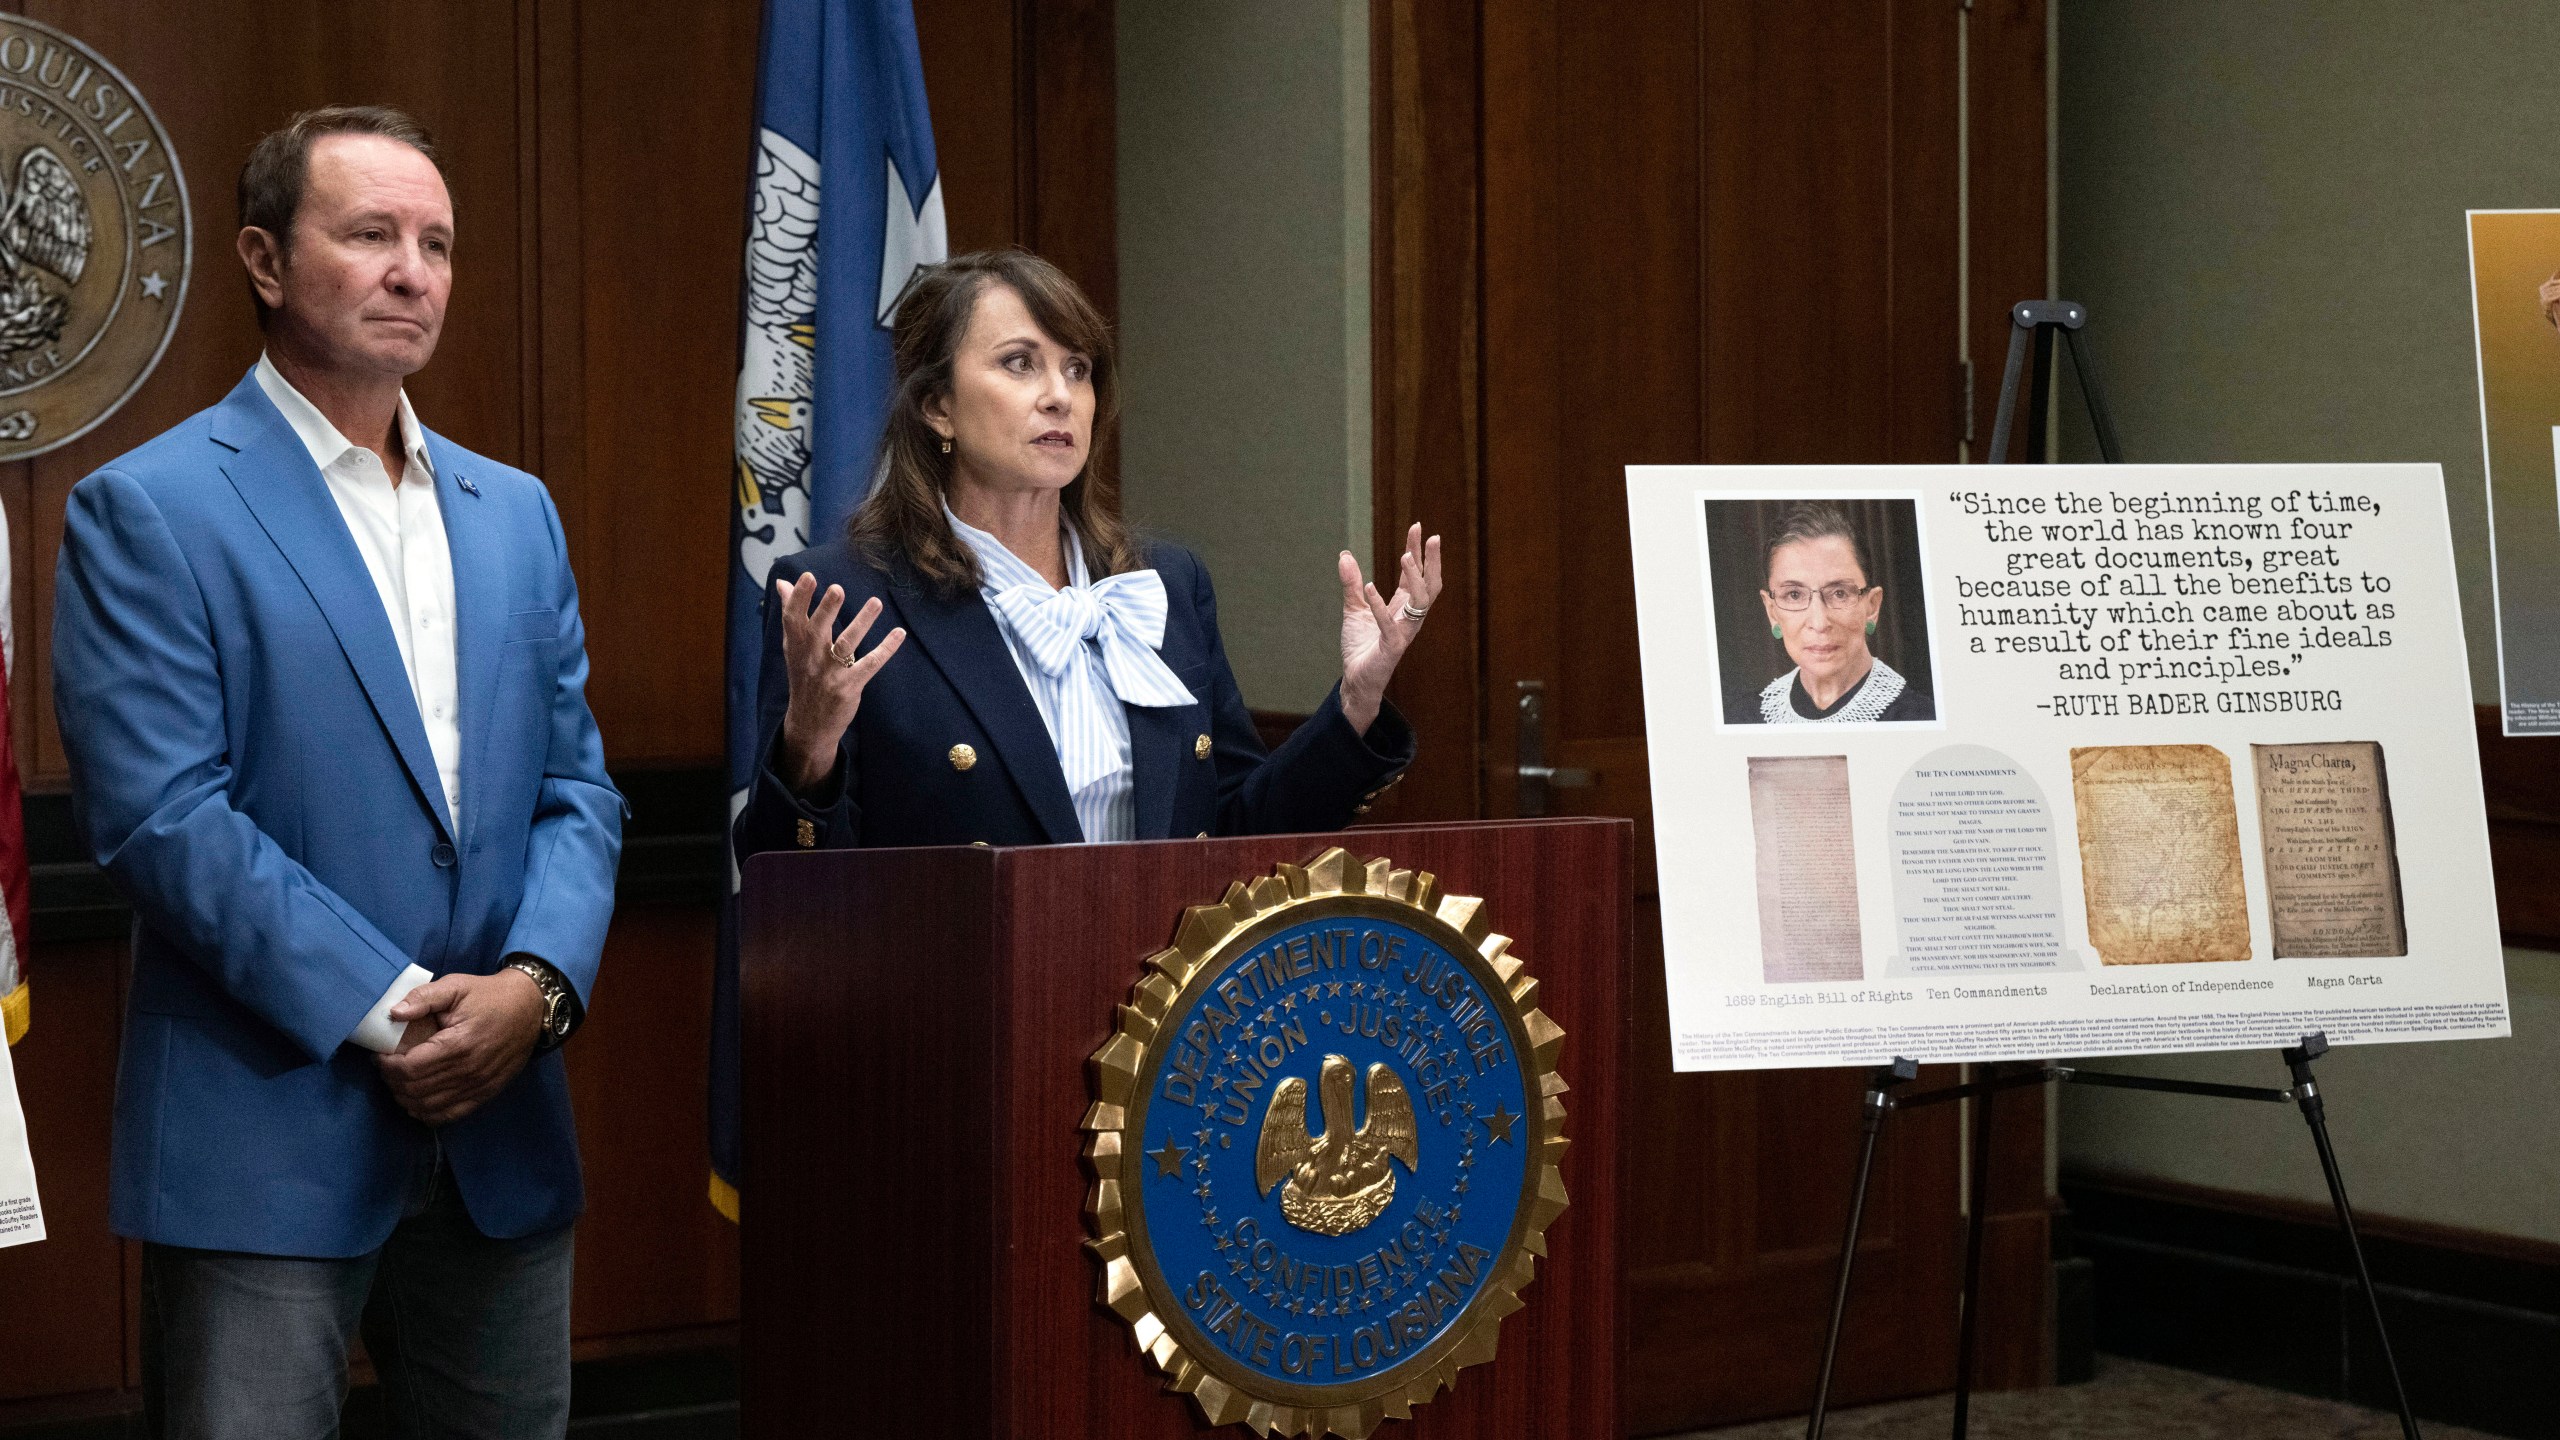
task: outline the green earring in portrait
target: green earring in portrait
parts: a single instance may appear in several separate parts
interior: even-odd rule
[[[1870,639],[1875,635],[1877,628],[1877,622],[1871,619],[1865,623],[1865,633]]]
[[[1780,625],[1777,622],[1772,622],[1770,628],[1773,639],[1783,639],[1782,632]]]

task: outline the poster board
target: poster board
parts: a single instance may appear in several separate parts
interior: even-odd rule
[[[2335,1044],[2506,1035],[2508,1017],[2472,707],[2440,469],[2432,465],[1629,468],[1629,494],[1674,1068],[1699,1070],[2275,1048],[2322,1029]]]
[[[0,1248],[42,1241],[45,1233],[23,1110],[15,1084],[12,1058],[6,1045],[0,1045]]]
[[[2509,736],[2560,734],[2560,210],[2500,210],[2466,212],[2488,510],[2504,733]]]

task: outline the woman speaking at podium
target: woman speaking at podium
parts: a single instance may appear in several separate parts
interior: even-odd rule
[[[875,484],[842,537],[776,563],[765,603],[758,775],[734,830],[739,857],[772,849],[1102,841],[1339,829],[1405,771],[1416,741],[1383,692],[1441,588],[1440,541],[1411,528],[1393,597],[1364,582],[1354,556],[1341,554],[1343,678],[1332,694],[1275,752],[1264,752],[1222,649],[1209,575],[1190,551],[1130,534],[1096,449],[1117,397],[1108,325],[1062,271],[1023,251],[966,254],[921,273],[895,311],[895,380]]]

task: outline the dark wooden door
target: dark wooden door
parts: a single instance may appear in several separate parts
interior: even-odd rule
[[[1402,697],[1434,744],[1473,752],[1473,774],[1426,762],[1398,812],[1514,814],[1519,683],[1542,683],[1548,763],[1592,771],[1594,785],[1549,793],[1550,813],[1651,816],[1622,471],[1635,463],[1947,462],[1963,458],[1966,350],[1997,356],[2004,332],[1968,340],[1963,315],[2042,291],[2042,5],[1984,1],[1968,23],[1957,0],[1484,0],[1472,6],[1389,0],[1378,24],[1380,518],[1419,514],[1456,533],[1453,620]],[[1809,1400],[1845,1215],[1864,1077],[1853,1070],[1671,1074],[1650,827],[1639,826],[1635,1071],[1628,1116],[1626,1412],[1634,1434],[1800,1411]],[[1972,1118],[1949,1106],[1897,1117],[1880,1160],[1839,1384],[1841,1399],[1925,1393],[1951,1384],[1964,1129]],[[1987,1317],[2004,1335],[1984,1378],[2020,1382],[2041,1371],[2043,1206],[2041,1111],[2014,1099],[2004,1109],[2003,1169]],[[1969,278],[1988,306],[1967,305],[1959,51],[1968,45],[2031,93],[2004,93],[1973,145],[1973,170],[1994,169],[1989,244]]]

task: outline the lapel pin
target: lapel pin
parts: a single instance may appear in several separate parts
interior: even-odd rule
[[[477,498],[480,493],[475,483],[466,475],[457,474],[456,479],[459,489]]]

